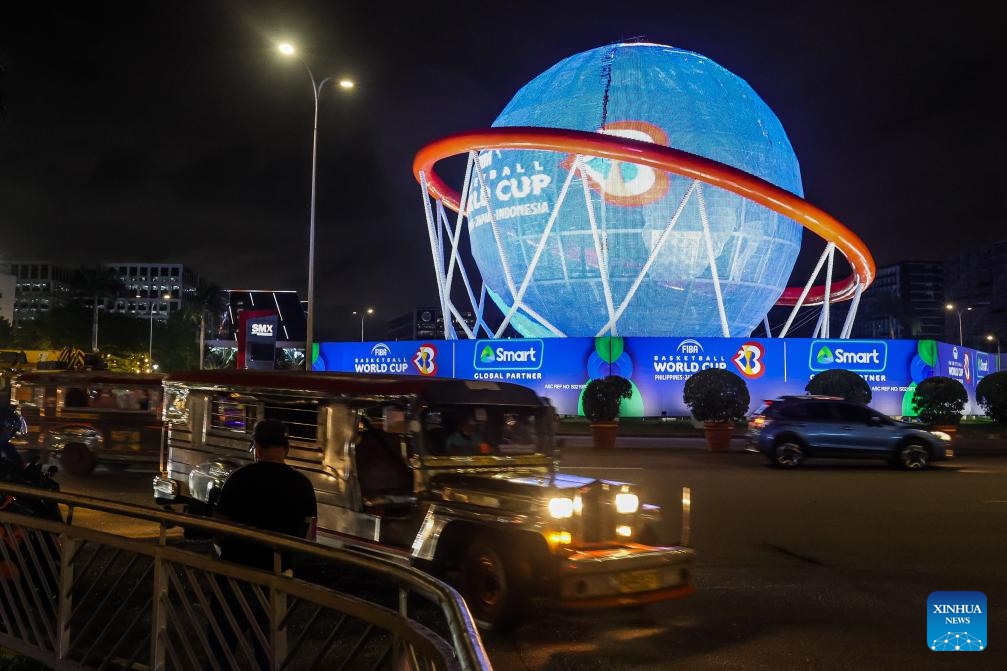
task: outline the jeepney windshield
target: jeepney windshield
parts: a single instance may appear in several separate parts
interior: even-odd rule
[[[441,456],[504,455],[531,454],[545,451],[544,438],[546,433],[543,429],[544,415],[541,409],[516,406],[453,406],[430,408],[422,415],[424,446],[430,454]]]

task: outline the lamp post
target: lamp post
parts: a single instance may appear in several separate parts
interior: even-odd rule
[[[319,99],[322,88],[329,82],[337,81],[336,77],[327,77],[317,82],[310,68],[304,60],[297,55],[297,51],[293,45],[285,42],[277,45],[278,50],[285,56],[297,58],[305,68],[311,82],[314,100],[314,117],[312,143],[311,181],[309,225],[308,276],[308,284],[305,351],[305,370],[311,371],[312,361],[314,314],[314,282],[316,175]],[[340,77],[337,84],[343,89],[348,90],[354,88],[354,81]]]
[[[152,300],[148,303],[149,323],[149,329],[148,360],[148,368],[153,370],[154,366],[152,356],[153,328],[153,315],[154,301]],[[166,292],[160,297],[166,300],[170,300],[172,294]],[[137,294],[136,298],[140,298],[140,294]]]
[[[962,314],[963,310],[957,308],[954,303],[949,303],[945,306],[947,310],[956,312],[958,317],[959,333],[960,346],[963,346]],[[973,309],[971,306],[967,306],[964,311],[970,311]]]
[[[361,331],[361,342],[365,341],[364,340],[364,322],[366,317],[374,313],[374,308],[368,308],[365,310],[353,311],[352,315],[358,315],[358,313],[360,317]]]
[[[993,334],[989,334],[985,336],[987,341],[996,341],[996,351],[997,371],[1000,372],[1000,354],[1001,356],[1000,348],[1000,344],[999,337]]]

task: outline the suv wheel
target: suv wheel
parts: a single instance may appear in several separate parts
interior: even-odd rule
[[[800,465],[804,458],[804,451],[802,446],[796,442],[791,440],[786,440],[776,445],[772,462],[776,465],[785,468],[794,468]]]
[[[925,469],[929,466],[930,456],[928,449],[923,445],[916,443],[910,443],[904,445],[899,448],[898,459],[898,464],[903,468],[907,470],[921,470]]]

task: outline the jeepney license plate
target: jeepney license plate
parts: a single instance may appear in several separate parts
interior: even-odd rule
[[[619,575],[618,583],[620,592],[625,593],[640,592],[658,589],[660,585],[659,582],[658,572],[654,570],[639,570],[625,573]]]

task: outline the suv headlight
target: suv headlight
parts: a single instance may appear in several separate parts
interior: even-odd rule
[[[555,519],[563,519],[572,517],[574,510],[574,501],[566,497],[554,497],[549,500],[548,505],[549,515]]]
[[[951,436],[947,433],[942,431],[930,431],[930,433],[939,439],[943,441],[950,441],[952,440]]]
[[[621,514],[628,514],[635,513],[639,507],[639,498],[636,494],[628,493],[618,493],[615,498],[615,503],[616,511]]]

